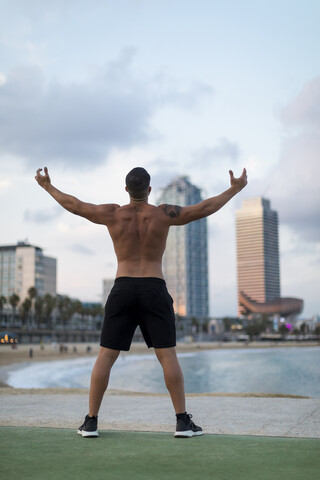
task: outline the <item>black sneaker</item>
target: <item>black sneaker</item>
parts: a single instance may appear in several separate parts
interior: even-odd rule
[[[89,438],[98,437],[97,425],[97,421],[98,417],[89,417],[89,415],[87,415],[83,424],[78,428],[77,433],[83,437]]]
[[[192,420],[191,421],[192,415],[188,414],[185,412],[185,414],[177,415],[177,418],[176,431],[174,435],[176,438],[189,438],[193,436],[198,436],[203,434],[202,428],[198,426],[196,426]]]

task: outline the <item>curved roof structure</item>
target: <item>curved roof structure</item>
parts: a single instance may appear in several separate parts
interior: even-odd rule
[[[297,314],[301,314],[303,307],[303,301],[302,299],[286,297],[282,298],[278,298],[268,302],[262,303],[257,302],[248,297],[244,292],[240,292],[239,297],[239,303],[244,309],[247,313],[255,313],[278,314],[285,317],[290,315]]]

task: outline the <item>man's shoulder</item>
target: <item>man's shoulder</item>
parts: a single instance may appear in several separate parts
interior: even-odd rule
[[[172,219],[173,218],[179,217],[182,209],[182,207],[177,205],[167,204],[162,204],[158,206],[163,212],[164,214]]]
[[[111,203],[107,203],[109,204],[101,204],[96,207],[103,213],[111,213],[111,214],[116,210],[120,208],[120,205]]]

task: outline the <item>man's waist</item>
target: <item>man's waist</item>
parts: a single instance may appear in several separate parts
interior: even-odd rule
[[[134,284],[141,283],[149,283],[151,282],[163,284],[165,285],[166,283],[164,279],[159,277],[141,276],[142,277],[130,276],[120,276],[115,278],[115,283],[136,283]]]

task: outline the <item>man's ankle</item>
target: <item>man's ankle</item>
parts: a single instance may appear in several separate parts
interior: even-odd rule
[[[179,419],[185,419],[187,416],[187,412],[185,411],[186,412],[176,414],[176,418]]]

